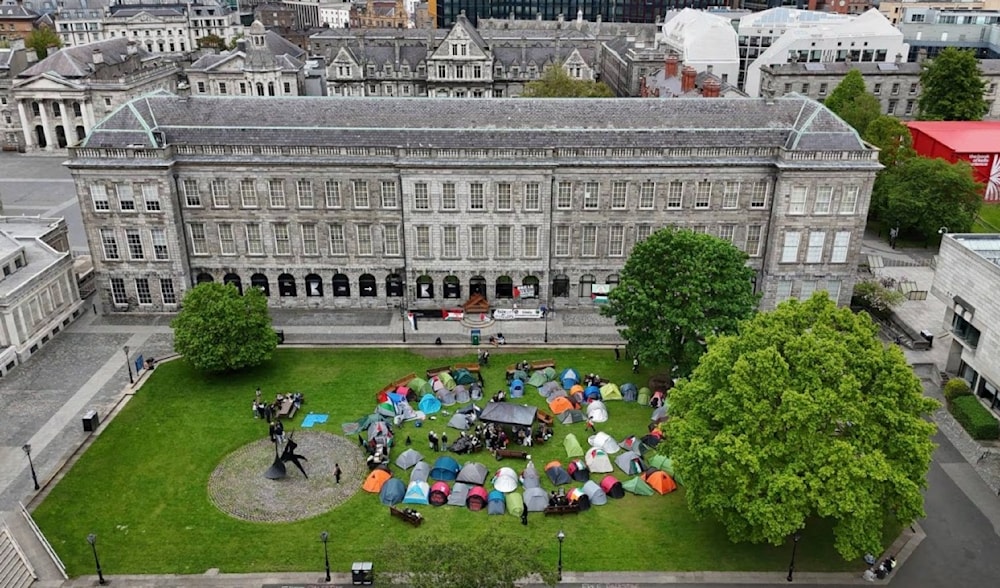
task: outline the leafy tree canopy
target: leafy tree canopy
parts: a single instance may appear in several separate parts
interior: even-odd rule
[[[881,106],[877,98],[866,91],[863,77],[859,70],[853,68],[837,86],[823,103],[826,106],[856,130],[860,136],[864,134],[869,124],[880,116]]]
[[[547,68],[539,79],[528,83],[522,93],[522,97],[543,98],[570,97],[613,97],[614,93],[605,83],[588,80],[581,80],[571,77],[559,63]]]
[[[759,298],[753,291],[754,270],[746,266],[747,255],[728,242],[712,236],[687,230],[661,229],[635,246],[620,275],[619,285],[608,295],[609,303],[602,308],[603,314],[614,318],[629,346],[645,362],[657,364],[670,363],[683,376],[693,369],[704,350],[704,339],[711,334],[735,332],[738,322],[751,316]]]
[[[884,210],[878,212],[878,216],[893,226],[899,226],[902,233],[920,237],[927,241],[937,237],[939,228],[946,226],[952,232],[966,232],[970,230],[982,204],[982,185],[975,180],[971,166],[966,162],[951,163],[941,159],[913,157],[890,169],[885,170],[873,188],[879,192],[873,198],[873,203],[884,203]]]
[[[277,345],[277,335],[272,327],[265,296],[258,288],[250,288],[242,296],[235,287],[212,282],[199,284],[185,293],[181,311],[171,324],[174,331],[174,347],[176,352],[183,355],[198,369],[213,372],[233,371],[258,365],[269,359]]]
[[[33,30],[25,39],[25,48],[34,49],[39,59],[47,58],[50,47],[61,48],[63,44],[61,39],[57,33],[47,26],[42,26]]]
[[[880,149],[879,160],[881,164],[889,168],[915,155],[912,145],[912,136],[907,126],[897,118],[887,115],[880,115],[869,123],[863,134],[864,139]]]
[[[523,533],[515,534],[503,527],[494,527],[474,537],[433,534],[416,543],[401,544],[395,539],[389,541],[383,549],[385,556],[380,566],[386,573],[379,576],[393,585],[414,588],[514,588],[516,581],[529,577],[539,577],[548,586],[556,584],[556,576],[552,561],[544,561],[539,554],[545,550]]]
[[[918,116],[919,120],[937,120],[956,121],[979,120],[988,112],[989,105],[983,96],[986,84],[982,77],[977,60],[973,52],[949,47],[928,63],[924,63],[920,78],[922,90],[918,103],[919,111]]]
[[[924,515],[922,494],[934,446],[931,439],[936,427],[924,419],[938,404],[922,395],[922,386],[897,346],[885,346],[878,338],[878,329],[867,315],[838,307],[821,291],[805,302],[789,301],[742,324],[738,334],[715,337],[691,378],[679,382],[670,395],[671,417],[666,426],[669,449],[678,476],[685,482],[688,505],[696,515],[714,517],[724,524],[732,541],[768,542],[777,546],[816,517],[834,521],[835,548],[846,559],[881,551],[883,527],[887,517],[906,525]]]

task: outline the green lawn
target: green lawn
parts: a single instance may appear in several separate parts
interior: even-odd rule
[[[420,507],[427,521],[418,529],[390,517],[375,495],[362,492],[331,512],[292,524],[257,524],[234,519],[217,510],[207,498],[207,479],[220,460],[232,451],[266,435],[266,426],[251,417],[252,392],[259,385],[271,399],[276,392],[300,390],[308,400],[290,430],[309,412],[329,413],[330,421],[318,429],[340,434],[340,425],[373,411],[376,390],[405,374],[456,361],[475,361],[474,354],[451,359],[427,358],[402,350],[280,350],[268,365],[237,375],[202,377],[181,360],[161,366],[33,514],[73,576],[94,572],[87,533],[96,532],[104,571],[110,574],[157,573],[201,573],[213,567],[226,572],[303,571],[322,569],[319,533],[331,531],[331,567],[348,572],[353,561],[373,560],[377,570],[384,538],[393,534],[416,542],[428,534],[467,536],[498,525],[511,526],[547,558],[556,561],[556,531],[565,531],[564,557],[566,569],[582,571],[647,570],[779,570],[787,566],[791,548],[729,543],[719,524],[694,520],[686,508],[683,490],[664,496],[623,498],[574,516],[547,518],[533,513],[526,529],[515,516],[496,516],[453,507]],[[488,393],[502,385],[504,365],[519,359],[556,358],[560,370],[568,366],[598,373],[619,383],[647,380],[648,371],[634,379],[627,361],[616,363],[610,350],[568,350],[515,356],[496,351],[485,375]],[[834,552],[829,525],[819,521],[807,527],[798,550],[797,570],[810,571],[860,570],[864,564],[844,561]],[[618,438],[646,432],[650,408],[619,402],[609,402],[610,421],[598,427]],[[561,440],[570,430],[586,445],[584,423],[567,426],[556,423],[556,435],[548,445],[531,448],[537,467],[554,458],[566,462]],[[409,432],[426,458],[426,430],[408,425],[396,434],[402,440]],[[542,407],[542,398],[529,386],[524,400]],[[472,457],[494,470],[499,464],[486,453]],[[505,460],[501,465],[522,468],[521,460]],[[444,424],[441,416],[433,425],[440,431]],[[471,458],[457,455],[460,464]]]
[[[974,224],[973,231],[979,233],[995,233],[1000,232],[1000,204],[986,204],[984,203],[981,208],[976,222]]]

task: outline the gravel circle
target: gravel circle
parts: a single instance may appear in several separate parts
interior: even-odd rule
[[[308,476],[307,480],[292,462],[286,463],[287,477],[279,480],[269,480],[263,476],[274,460],[274,446],[266,437],[238,449],[223,459],[209,478],[208,491],[212,503],[223,512],[235,518],[253,522],[292,522],[316,516],[334,508],[351,497],[360,489],[367,472],[364,455],[357,443],[343,437],[325,432],[299,430],[293,435],[298,447],[296,451],[308,459],[301,462]],[[335,464],[339,464],[342,470],[341,483],[336,485],[333,473]]]

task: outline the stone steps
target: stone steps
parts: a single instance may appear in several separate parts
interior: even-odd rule
[[[7,588],[24,588],[31,585],[36,579],[34,572],[27,561],[5,523],[0,529],[0,586]]]

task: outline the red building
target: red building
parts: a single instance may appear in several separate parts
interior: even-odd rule
[[[951,162],[966,161],[972,165],[977,181],[986,185],[984,197],[985,201],[1000,201],[1000,121],[915,121],[907,123],[913,138],[913,146],[917,153],[923,156],[933,158],[941,158]]]

